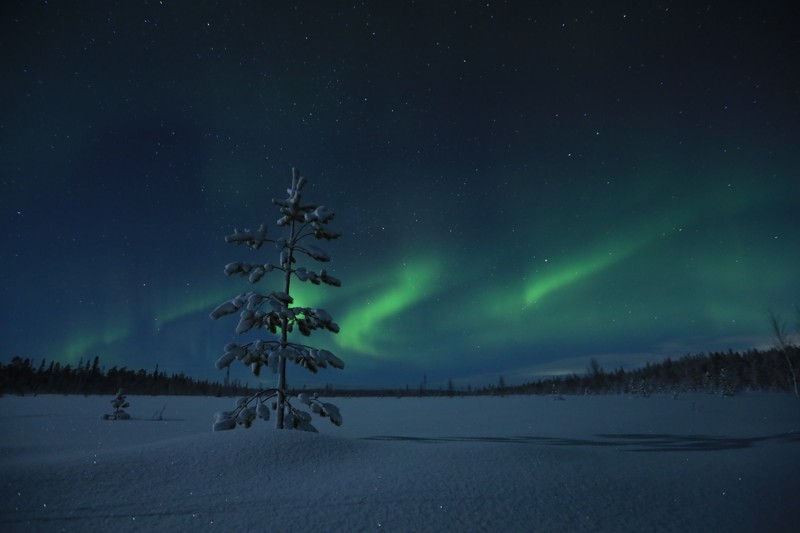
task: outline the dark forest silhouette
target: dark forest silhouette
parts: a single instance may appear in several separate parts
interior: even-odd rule
[[[495,386],[458,388],[451,379],[444,388],[436,389],[428,385],[412,388],[336,389],[329,385],[321,389],[302,389],[306,392],[319,392],[325,396],[447,396],[525,394],[552,395],[556,398],[579,394],[626,394],[646,397],[652,394],[679,394],[685,392],[704,392],[722,395],[731,395],[744,391],[770,391],[793,392],[792,376],[787,365],[787,356],[797,364],[798,350],[792,346],[788,353],[785,349],[749,350],[743,353],[732,351],[690,355],[675,360],[668,358],[662,362],[631,370],[618,369],[606,371],[594,360],[590,360],[585,374],[552,377],[514,386],[507,386],[502,375]],[[253,394],[254,389],[237,381],[229,384],[197,380],[181,373],[169,375],[155,368],[152,372],[114,367],[106,370],[101,367],[99,357],[73,366],[42,360],[38,367],[29,359],[14,357],[9,364],[0,364],[0,394],[113,394],[122,387],[128,394],[149,395],[177,395],[228,396]]]
[[[8,365],[0,365],[0,394],[77,394],[81,395],[98,394],[114,394],[122,387],[128,394],[151,395],[183,395],[216,396],[245,394],[252,391],[249,387],[238,382],[223,384],[190,378],[182,373],[169,375],[159,371],[158,366],[151,372],[144,370],[130,370],[125,367],[119,368],[115,366],[107,370],[102,368],[98,357],[86,362],[81,361],[75,366],[68,364],[62,365],[58,362],[42,360],[37,368],[29,358],[14,357]]]

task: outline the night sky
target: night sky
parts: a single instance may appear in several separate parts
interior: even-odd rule
[[[289,368],[289,385],[382,386],[438,386],[451,378],[457,386],[524,382],[541,376],[584,371],[594,356],[606,370],[704,351],[766,347],[770,342],[767,309],[791,319],[800,300],[800,97],[798,11],[787,2],[627,2],[181,2],[4,1],[0,11],[0,159],[1,253],[0,360],[18,356],[72,363],[100,356],[102,363],[223,380],[214,363],[235,336],[236,318],[209,320],[215,305],[251,288],[243,278],[224,276],[224,264],[235,261],[278,262],[271,246],[255,252],[223,241],[234,228],[256,228],[263,221],[277,237],[275,197],[283,198],[295,165],[309,181],[304,198],[338,212],[331,228],[344,233],[339,240],[321,245],[334,259],[324,266],[344,287],[292,285],[299,304],[326,308],[342,327],[339,336],[317,331],[310,340],[335,352],[347,365],[344,371]],[[265,292],[282,289],[281,275],[272,273],[255,288]],[[237,362],[230,376],[248,380],[249,371]]]

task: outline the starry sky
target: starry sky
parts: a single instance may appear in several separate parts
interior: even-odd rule
[[[278,262],[271,248],[253,251],[223,242],[234,227],[274,226],[279,214],[269,200],[284,196],[294,165],[309,179],[305,200],[335,209],[339,240],[321,245],[334,259],[324,267],[343,282],[342,288],[293,283],[298,304],[326,308],[342,327],[339,336],[317,331],[310,340],[346,361],[345,371],[290,368],[289,384],[404,387],[453,381],[458,386],[524,382],[545,376],[584,371],[593,357],[606,369],[628,368],[700,351],[757,348],[771,343],[767,309],[791,318],[800,299],[800,149],[800,42],[797,10],[785,2],[391,2],[25,1],[6,1],[0,9],[0,158],[1,256],[0,360],[18,356],[74,363],[99,355],[105,367],[154,368],[219,381],[225,374],[213,367],[225,343],[237,340],[234,317],[212,321],[207,315],[218,303],[253,288],[242,278],[224,276],[224,264],[235,261]],[[281,276],[267,274],[255,289],[281,290]],[[252,381],[248,370],[238,364],[230,377]]]

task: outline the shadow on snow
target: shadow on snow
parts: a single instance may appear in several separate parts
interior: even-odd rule
[[[560,446],[586,446],[615,447],[634,452],[656,452],[685,451],[708,452],[749,448],[760,442],[774,441],[792,443],[800,443],[800,431],[759,437],[732,437],[705,435],[633,434],[598,434],[596,439],[579,439],[529,436],[491,437],[424,437],[402,436],[382,436],[364,437],[363,440],[402,441],[425,443],[476,442],[494,443],[537,444]]]

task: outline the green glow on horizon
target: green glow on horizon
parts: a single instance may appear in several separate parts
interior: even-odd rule
[[[395,252],[368,266],[369,270],[343,275],[342,289],[292,280],[293,306],[325,307],[341,326],[340,334],[316,333],[309,340],[293,332],[295,341],[334,351],[348,364],[391,359],[431,365],[448,357],[471,361],[503,357],[510,350],[518,354],[578,343],[597,345],[622,339],[634,343],[660,338],[667,331],[681,331],[681,335],[735,337],[744,326],[755,332],[764,326],[763,309],[782,302],[761,302],[763,293],[773,294],[795,274],[770,234],[767,249],[760,234],[746,231],[747,222],[732,223],[757,203],[739,188],[712,195],[708,190],[650,210],[649,198],[622,199],[616,211],[605,207],[583,212],[580,225],[553,213],[515,221],[517,230],[529,230],[531,242],[515,248],[504,237],[480,249],[450,248],[432,240],[403,266],[392,260],[402,254]],[[215,335],[233,336],[237,317],[229,317],[212,326],[208,315],[215,306],[243,292],[283,290],[283,272],[273,271],[256,284],[215,271],[210,274],[213,285],[163,286],[149,293],[136,325],[148,327],[147,316],[155,317],[156,343],[168,347],[175,333],[213,327]],[[100,350],[138,340],[131,324],[120,323],[70,338],[66,356],[72,364]],[[224,343],[193,347],[193,338],[183,342],[188,353],[208,352],[205,358],[213,361]]]
[[[658,224],[655,228],[641,230],[635,235],[628,234],[620,236],[615,239],[607,239],[601,246],[594,246],[592,250],[563,259],[555,258],[551,260],[540,270],[538,269],[529,275],[530,280],[523,285],[523,307],[528,308],[555,293],[581,283],[590,281],[592,277],[629,258],[665,234],[661,228],[664,224]]]
[[[231,291],[227,291],[221,288],[216,288],[212,291],[206,290],[191,290],[186,294],[171,295],[168,299],[170,305],[158,305],[154,311],[154,315],[158,322],[157,327],[162,328],[171,322],[196,313],[204,312],[209,313],[218,305],[236,295]]]
[[[337,344],[342,348],[373,356],[386,356],[387,354],[378,352],[378,347],[392,335],[385,325],[390,319],[404,313],[427,297],[436,292],[434,282],[439,271],[438,263],[433,261],[417,261],[399,267],[374,279],[375,283],[380,283],[380,287],[360,298],[356,309],[345,315],[341,322],[342,331],[336,336]]]
[[[640,299],[636,284],[640,284],[645,293],[651,289],[648,273],[663,270],[650,265],[666,262],[670,258],[668,250],[682,238],[682,228],[687,228],[698,215],[693,201],[645,217],[637,224],[624,224],[619,220],[611,220],[606,225],[607,230],[593,240],[584,234],[583,243],[593,242],[582,249],[578,242],[564,253],[546,256],[546,262],[538,259],[536,268],[531,268],[517,281],[507,279],[490,287],[482,287],[476,305],[482,312],[468,319],[474,326],[450,325],[468,331],[473,344],[484,346],[500,346],[510,343],[533,346],[542,342],[558,342],[579,335],[586,338],[606,337],[613,331],[635,335],[654,330],[663,325],[656,313],[644,313],[653,305]]]
[[[117,319],[107,325],[101,330],[86,331],[72,336],[64,343],[62,352],[64,357],[68,363],[73,364],[77,363],[82,358],[97,355],[105,355],[100,353],[89,353],[94,350],[99,350],[114,343],[124,339],[130,335],[131,327],[127,321]]]
[[[534,274],[535,280],[525,286],[524,295],[524,302],[526,306],[537,303],[546,296],[561,289],[580,282],[626,257],[630,251],[616,254],[609,252],[601,253],[576,260],[567,262],[563,267],[547,275],[541,276]]]

